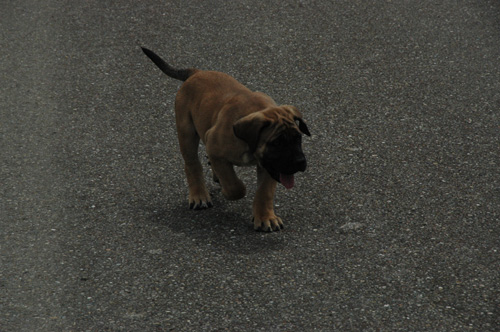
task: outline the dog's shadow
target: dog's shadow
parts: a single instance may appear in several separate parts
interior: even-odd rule
[[[190,210],[184,201],[165,209],[152,211],[150,215],[153,221],[168,228],[175,233],[181,233],[187,237],[192,238],[195,245],[210,246],[224,250],[246,255],[260,254],[263,251],[280,251],[284,246],[284,240],[279,232],[273,233],[268,233],[256,232],[253,228],[253,224],[251,220],[251,209],[249,209],[250,203],[245,199],[235,202],[230,202],[214,198],[214,208],[199,211]]]

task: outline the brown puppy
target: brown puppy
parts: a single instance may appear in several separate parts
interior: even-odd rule
[[[294,173],[306,170],[306,160],[301,147],[302,133],[311,136],[300,112],[294,107],[287,105],[278,106],[269,96],[259,92],[253,92],[228,75],[220,72],[191,69],[178,70],[171,67],[152,51],[142,48],[144,52],[164,73],[173,78],[185,81],[176,95],[175,106],[176,126],[181,152],[185,162],[185,171],[189,188],[189,204],[192,209],[204,209],[212,206],[211,198],[206,187],[201,164],[198,157],[198,149],[200,138],[205,145],[215,180],[221,184],[223,196],[232,201],[244,197],[246,192],[245,186],[235,173],[234,166],[257,166],[257,177],[258,187],[253,203],[253,220],[255,230],[271,231],[283,228],[283,221],[274,213],[273,200],[276,186],[279,181],[289,190],[294,184]]]

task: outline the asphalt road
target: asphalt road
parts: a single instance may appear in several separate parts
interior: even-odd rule
[[[500,331],[500,4],[495,0],[445,1],[232,1],[24,1],[3,1],[0,5],[1,98],[0,103],[0,332],[29,331]],[[206,211],[190,211],[174,125],[173,100],[180,83],[163,75],[144,55],[139,46],[149,47],[177,67],[196,67],[227,72],[251,88],[268,93],[279,103],[296,105],[304,115],[313,136],[303,141],[310,168],[296,178],[296,187],[288,192],[282,186],[276,193],[276,210],[286,223],[284,231],[270,234],[253,232],[250,216],[256,176],[253,169],[240,169],[241,178],[248,184],[248,197],[236,202],[225,202],[215,184],[211,184],[215,207]]]

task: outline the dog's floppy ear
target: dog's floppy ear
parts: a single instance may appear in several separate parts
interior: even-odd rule
[[[262,130],[270,125],[271,121],[267,119],[263,114],[259,113],[252,113],[240,119],[234,123],[233,128],[234,133],[236,137],[246,142],[249,146],[251,151],[254,152],[257,148],[257,147]]]
[[[305,122],[302,117],[302,115],[295,106],[288,105],[284,105],[285,108],[292,113],[299,129],[302,133],[308,135],[306,136],[311,136],[311,135]]]

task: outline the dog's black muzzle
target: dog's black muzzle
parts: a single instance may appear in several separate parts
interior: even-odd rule
[[[281,182],[280,177],[281,174],[292,175],[298,172],[304,172],[307,167],[307,162],[303,153],[299,155],[294,156],[293,160],[286,158],[280,158],[280,156],[276,156],[276,158],[270,159],[263,159],[262,165],[275,181]]]

